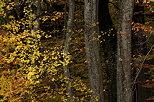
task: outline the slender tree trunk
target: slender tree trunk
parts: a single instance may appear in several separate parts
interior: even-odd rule
[[[41,0],[38,0],[37,3],[38,8],[37,6],[37,8],[36,17],[39,17],[39,16],[41,13]],[[39,18],[38,18],[37,18],[37,22],[38,22],[37,26],[37,30],[38,30],[40,26],[40,22]]]
[[[99,50],[100,47],[98,35],[99,31],[98,26],[98,10],[97,5],[98,7],[98,1],[96,0],[84,0],[85,5],[84,8],[84,12],[85,28],[85,33],[84,31],[85,37],[85,44],[86,54],[88,65],[89,75],[90,83],[90,87],[93,92],[92,93],[91,101],[94,102],[95,98],[99,98],[98,99],[99,102],[103,102],[103,91],[102,86],[103,88],[102,81],[101,64]]]
[[[135,0],[120,0],[120,11],[119,24],[117,40],[117,73],[117,102],[132,102],[132,86],[131,69],[131,25],[132,21],[133,7],[133,1]]]
[[[69,4],[68,2],[69,6],[68,19],[67,24],[66,39],[64,49],[64,62],[67,63],[67,58],[69,54],[69,48],[71,40],[73,33],[73,25],[74,15],[75,5],[75,1],[73,0],[69,0]],[[68,66],[69,65],[65,65],[64,68],[64,74],[67,79],[66,87],[67,89],[68,97],[68,101],[70,102],[74,102],[73,95],[71,88],[71,84],[70,73]]]
[[[34,8],[31,9],[34,11],[35,17],[36,18],[33,18],[32,20],[33,25],[32,23],[32,26],[31,30],[37,35],[37,33],[36,33],[39,29],[40,25],[40,21],[38,17],[40,15],[41,11],[41,0],[37,0],[35,1],[37,4],[37,5],[36,9],[37,7],[36,11],[32,9]],[[38,45],[39,41],[37,39],[39,38],[35,37],[33,39],[33,44],[38,47]],[[38,66],[38,59],[35,59],[34,63],[32,60],[32,66]],[[36,56],[33,51],[35,51],[36,49],[36,51],[40,49],[33,47],[35,48],[31,48],[34,50],[30,53],[32,53],[34,58],[36,57]],[[37,23],[33,23],[33,22],[36,22]],[[34,19],[36,19],[34,21],[33,20]]]

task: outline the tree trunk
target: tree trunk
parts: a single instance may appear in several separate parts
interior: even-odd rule
[[[69,48],[71,40],[73,33],[73,25],[74,15],[75,5],[75,1],[73,0],[69,0],[69,4],[68,2],[69,6],[68,19],[67,24],[66,39],[64,49],[64,62],[67,63],[67,58],[69,54]],[[66,92],[68,93],[68,101],[70,102],[74,102],[73,95],[71,88],[71,84],[70,73],[68,66],[69,65],[65,65],[64,68],[64,75],[67,79],[66,88],[67,88]]]
[[[40,21],[38,17],[40,15],[41,11],[41,0],[36,0],[35,2],[37,3],[37,7],[36,8],[38,9],[34,10],[33,9],[32,7],[32,11],[34,11],[35,17],[35,18],[32,19],[32,24],[33,22],[31,30],[35,33],[36,36],[38,34],[36,33],[39,29],[40,25]],[[35,48],[35,47],[31,49],[33,50],[31,53],[33,54],[33,58],[37,57],[36,56],[34,53],[33,51],[35,51],[39,50],[38,49],[38,45],[39,42],[37,37],[34,37],[33,39],[33,43],[36,47],[37,45],[37,48]],[[33,66],[38,66],[38,59],[35,59],[34,63],[32,60],[32,66],[35,67]],[[33,21],[33,19],[34,19],[37,21]],[[36,23],[34,25],[34,22],[38,22]]]
[[[41,13],[41,0],[38,0],[37,2],[38,6],[37,4],[38,8],[37,6],[37,12],[36,17],[39,17],[39,16]],[[37,19],[38,25],[37,26],[37,30],[38,30],[40,26],[40,22],[39,18],[38,18]]]
[[[86,54],[88,65],[89,75],[90,83],[90,87],[93,92],[92,93],[91,101],[94,102],[94,101],[97,97],[99,102],[103,102],[103,91],[102,87],[103,87],[102,83],[102,79],[101,64],[99,50],[100,47],[98,35],[99,31],[98,26],[98,7],[97,9],[98,1],[96,0],[84,0],[85,5],[84,8],[84,12],[85,28],[85,33],[84,31],[85,39],[85,46]]]
[[[134,0],[120,0],[120,12],[118,33],[117,40],[117,73],[117,102],[132,102],[132,86],[131,69],[131,26],[132,20],[133,8],[133,4]]]

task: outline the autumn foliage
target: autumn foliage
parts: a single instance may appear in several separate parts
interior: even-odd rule
[[[21,2],[15,2],[19,0],[1,0],[0,3],[0,102],[52,102],[69,102],[68,97],[70,97],[67,91],[66,83],[70,83],[68,81],[68,77],[65,76],[63,66],[69,66],[71,73],[70,77],[71,83],[71,88],[73,92],[73,97],[76,102],[86,102],[90,101],[92,90],[90,89],[88,75],[87,62],[85,56],[85,50],[84,31],[82,26],[84,22],[82,17],[84,12],[80,10],[76,10],[75,18],[74,22],[78,22],[74,26],[74,34],[71,40],[70,49],[70,53],[67,54],[63,51],[64,47],[65,39],[64,41],[66,28],[63,26],[66,26],[64,21],[67,19],[67,12],[64,12],[65,7],[65,0],[42,0],[45,2],[41,2],[42,10],[39,16],[34,12],[37,7],[37,2],[29,0],[21,0]],[[147,33],[145,35],[148,39],[147,43],[146,41],[148,51],[149,51],[148,55],[135,56],[133,59],[134,63],[136,61],[142,60],[143,63],[136,64],[135,66],[140,67],[147,69],[147,73],[143,73],[148,76],[148,79],[143,81],[136,81],[133,83],[142,83],[142,87],[150,88],[154,88],[154,72],[154,66],[152,62],[154,58],[153,53],[154,55],[153,42],[153,26],[150,21],[150,23],[146,25],[132,22],[132,31],[136,33],[142,30]],[[107,78],[108,74],[107,70],[103,67],[106,67],[108,63],[106,59],[106,62],[101,64],[104,69],[102,69],[103,77],[104,77],[103,81],[104,85],[105,101],[103,102],[108,102],[106,97],[109,97],[109,93],[106,91],[108,87],[107,85],[110,84],[111,80]],[[46,6],[49,2],[55,6],[56,3],[57,7],[63,7],[56,10],[54,8]],[[147,6],[146,10],[151,10],[146,13],[153,13],[153,9],[151,6]],[[153,95],[146,100],[154,100]],[[22,8],[18,8],[20,4],[23,2]],[[82,4],[83,0],[80,0],[78,2]],[[15,11],[20,14],[14,14]],[[40,28],[36,28],[39,24]],[[79,7],[77,6],[76,8],[80,8],[80,4]],[[104,37],[103,34],[99,35]],[[57,11],[60,9],[62,11]],[[102,40],[105,41],[105,38]],[[113,23],[117,23],[116,21]],[[107,35],[111,35],[104,33]]]

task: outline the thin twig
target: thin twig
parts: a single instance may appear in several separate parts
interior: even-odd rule
[[[142,67],[144,63],[147,58],[147,57],[150,53],[152,50],[154,46],[154,44],[153,44],[150,49],[149,51],[144,58],[141,64],[139,71],[138,71],[136,76],[133,82],[134,85],[140,73],[143,68],[144,67]]]

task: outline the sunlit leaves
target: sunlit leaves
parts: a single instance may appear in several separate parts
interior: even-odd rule
[[[17,101],[32,101],[36,102],[41,100],[47,102],[51,101],[60,102],[68,102],[67,98],[70,96],[66,92],[66,83],[68,83],[68,78],[64,76],[64,72],[63,67],[67,65],[73,65],[72,60],[73,56],[69,53],[62,52],[63,48],[63,40],[59,41],[54,41],[52,36],[40,30],[33,29],[38,25],[38,21],[36,16],[33,12],[32,7],[31,8],[33,2],[28,0],[26,3],[30,5],[23,7],[24,11],[23,18],[17,20],[13,14],[7,16],[8,22],[1,27],[7,31],[4,33],[0,33],[0,76],[2,76],[0,79],[0,89],[1,87],[0,93],[3,97],[2,101],[12,101],[10,102]],[[87,84],[77,77],[71,77],[72,82],[71,86],[75,94],[74,97],[75,100],[80,101],[88,100],[91,92]],[[52,16],[45,16],[38,18],[43,21],[50,20],[53,22],[63,18],[63,12],[59,12],[55,11]],[[10,1],[11,2],[5,3],[6,2],[1,3],[0,8],[3,14],[5,13],[4,7],[10,12],[14,9],[13,7],[17,5]],[[47,41],[44,43],[41,42],[43,37],[50,39],[52,41]],[[55,33],[60,31],[53,30],[54,34]],[[76,40],[79,44],[81,42]],[[49,46],[50,43],[53,46]],[[36,4],[33,5],[37,6]]]

